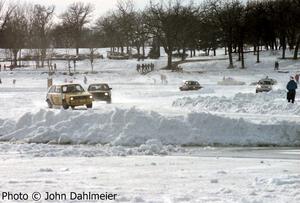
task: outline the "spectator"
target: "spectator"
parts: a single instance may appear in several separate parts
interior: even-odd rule
[[[292,76],[291,75],[290,80],[287,85],[286,87],[288,91],[287,95],[287,99],[290,104],[290,102],[294,103],[296,94],[297,84],[294,80],[294,77]]]
[[[275,61],[275,62],[274,70],[276,70],[274,71],[279,70],[279,65],[278,61]]]

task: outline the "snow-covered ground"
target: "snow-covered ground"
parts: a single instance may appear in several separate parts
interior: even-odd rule
[[[21,192],[30,195],[34,192],[40,192],[43,200],[46,196],[46,192],[68,193],[73,192],[80,193],[84,192],[103,193],[107,192],[117,194],[116,202],[160,202],[164,203],[173,202],[236,202],[248,203],[261,202],[295,203],[300,201],[299,189],[300,185],[299,158],[300,150],[285,148],[281,149],[259,148],[202,148],[182,149],[167,156],[118,156],[113,152],[109,154],[101,154],[102,146],[89,147],[81,146],[69,146],[65,147],[59,146],[28,144],[18,145],[0,144],[1,153],[0,158],[0,182],[2,191]],[[72,202],[68,198],[62,202]]]
[[[94,102],[93,109],[88,110],[84,107],[79,107],[74,110],[48,109],[45,100],[47,89],[48,68],[36,70],[32,67],[11,71],[0,72],[0,140],[1,162],[0,173],[1,189],[12,190],[18,189],[31,192],[36,188],[42,192],[53,191],[59,186],[60,192],[72,190],[103,191],[119,193],[119,202],[299,202],[300,194],[297,189],[300,185],[299,152],[300,140],[300,118],[299,93],[294,104],[287,104],[285,86],[290,76],[300,72],[300,61],[280,60],[277,53],[263,52],[259,64],[255,63],[255,56],[251,53],[246,55],[246,70],[239,69],[239,62],[235,62],[236,69],[227,69],[228,61],[221,50],[216,57],[195,57],[200,61],[179,65],[184,69],[183,74],[159,69],[166,65],[166,57],[156,60],[147,60],[139,62],[135,60],[114,60],[104,59],[95,61],[94,69],[97,73],[84,73],[92,70],[88,61],[78,61],[75,70],[80,73],[70,77],[62,72],[68,72],[66,61],[56,61],[58,72],[52,77],[55,84],[70,81],[83,84],[84,75],[88,78],[88,83],[107,82],[112,88],[112,105],[101,102]],[[255,94],[255,87],[251,84],[267,76],[276,79],[277,83],[271,92]],[[180,92],[179,87],[184,80],[197,80],[204,88],[198,91]],[[145,75],[139,74],[136,70],[136,63],[155,63],[155,71]],[[242,83],[226,84],[222,83],[223,77],[230,77]],[[279,60],[281,70],[288,73],[278,73],[273,70],[275,60]],[[168,84],[161,84],[161,75],[166,75]],[[250,146],[268,146],[268,149],[254,148],[246,148]],[[271,148],[271,146],[296,148]],[[101,48],[100,53],[104,54],[105,50]],[[231,146],[245,147],[236,148]]]

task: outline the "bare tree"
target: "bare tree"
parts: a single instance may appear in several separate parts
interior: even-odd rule
[[[134,29],[132,35],[132,45],[136,47],[138,53],[138,57],[140,57],[141,53],[140,50],[142,47],[142,57],[145,58],[145,44],[146,42],[149,38],[148,32],[145,25],[145,20],[144,13],[135,12],[134,25]]]
[[[31,18],[30,34],[31,38],[31,45],[33,49],[34,47],[36,54],[35,54],[36,59],[37,67],[39,67],[41,61],[41,66],[44,67],[44,62],[46,58],[47,48],[49,48],[49,46],[50,42],[49,37],[52,25],[52,19],[55,7],[53,6],[46,7],[38,4],[34,5]]]
[[[20,50],[26,46],[26,44],[28,33],[28,20],[25,15],[26,11],[26,5],[22,5],[15,7],[11,15],[7,18],[7,22],[3,29],[4,37],[4,41],[3,43],[5,47],[9,49],[12,53],[13,57],[13,63],[12,65],[16,67],[17,65],[17,57]]]
[[[232,68],[234,67],[233,62],[233,49],[234,43],[241,44],[241,42],[236,42],[237,34],[239,34],[240,19],[243,8],[240,1],[238,0],[220,1],[216,0],[212,0],[210,3],[210,8],[214,13],[217,19],[218,25],[219,29],[220,27],[220,32],[223,33],[223,37],[224,43],[228,49],[229,63],[229,64],[228,68]]]
[[[7,24],[8,20],[12,13],[15,8],[15,6],[14,5],[10,5],[6,6],[5,4],[5,0],[0,0],[0,44],[1,46],[4,41],[3,35],[3,31],[5,27]]]
[[[61,15],[62,21],[63,19],[63,24],[71,28],[72,30],[72,37],[74,41],[77,56],[79,53],[79,48],[81,44],[82,34],[84,26],[89,23],[91,19],[91,15],[94,9],[93,5],[89,3],[85,4],[81,2],[75,2],[70,5],[67,10]]]
[[[168,56],[168,61],[167,66],[168,70],[173,68],[172,63],[172,57],[173,51],[177,48],[179,36],[180,31],[184,25],[182,24],[181,17],[181,12],[183,11],[184,7],[181,2],[179,0],[175,1],[170,1],[167,5],[162,2],[158,4],[154,4],[151,2],[149,7],[147,11],[146,20],[146,24],[147,28],[155,38],[157,38],[164,49]]]

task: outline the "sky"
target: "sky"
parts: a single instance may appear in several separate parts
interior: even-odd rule
[[[94,9],[92,23],[95,22],[97,18],[104,15],[108,12],[116,9],[117,7],[117,3],[120,1],[127,1],[125,0],[3,0],[10,3],[16,2],[19,3],[41,4],[42,5],[49,6],[54,5],[55,7],[55,15],[53,19],[55,23],[60,21],[60,14],[64,12],[71,3],[77,2],[90,3],[94,5]],[[149,4],[150,0],[132,0],[137,10],[138,9],[142,9]],[[168,0],[152,0],[152,2],[156,2],[163,1],[168,2]],[[204,0],[193,0],[194,3],[198,3]],[[189,0],[182,0],[184,3],[185,1],[189,2]]]

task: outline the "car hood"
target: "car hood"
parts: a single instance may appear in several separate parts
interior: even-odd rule
[[[110,92],[110,90],[96,90],[92,91],[88,91],[91,93],[103,93]]]
[[[272,85],[259,85],[256,87],[267,88],[272,88]]]
[[[80,96],[88,96],[92,95],[88,92],[80,92],[76,93],[70,93],[66,94],[67,97]]]

